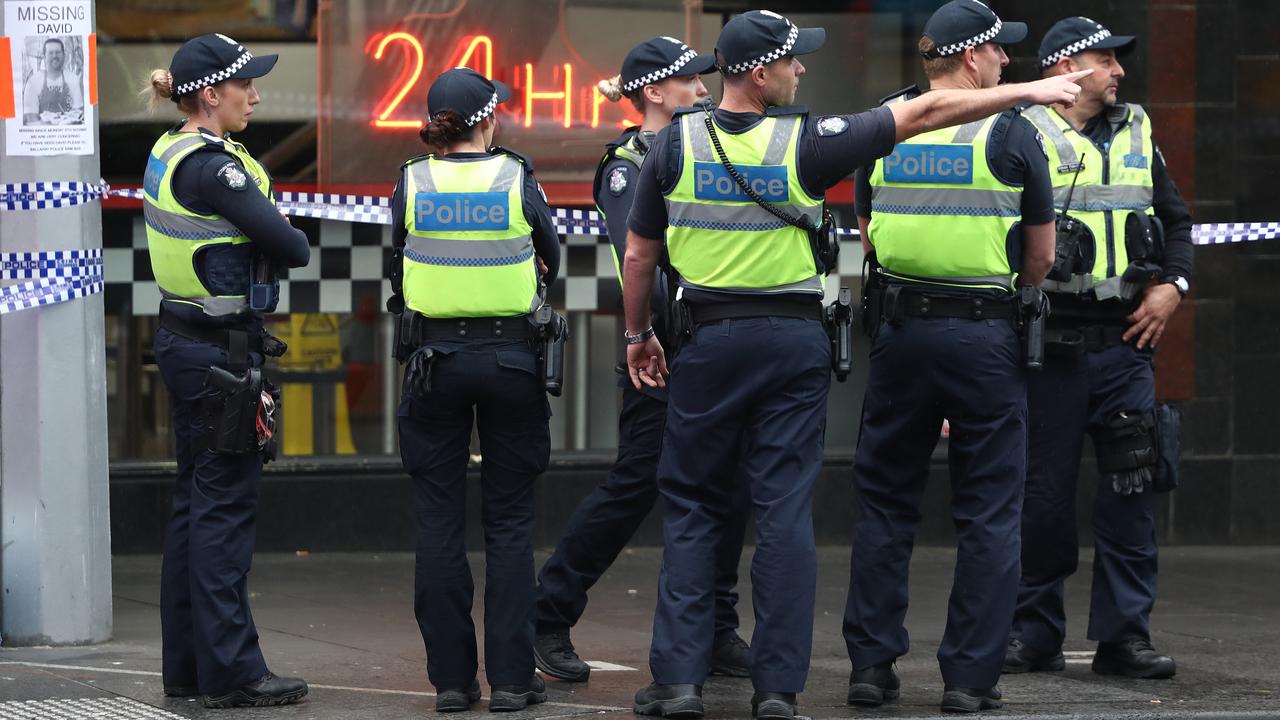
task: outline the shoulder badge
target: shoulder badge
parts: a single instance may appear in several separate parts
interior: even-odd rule
[[[848,129],[849,125],[848,121],[844,118],[839,116],[827,116],[820,119],[817,124],[818,135],[822,137],[828,137],[838,135],[842,133]]]
[[[1034,136],[1039,147],[1046,160],[1050,159],[1049,158],[1042,134],[1038,130],[1034,130]]]
[[[247,176],[243,169],[236,163],[232,161],[228,161],[217,171],[216,176],[222,184],[230,189],[238,191],[244,190],[247,185]]]
[[[607,184],[609,192],[615,197],[620,197],[627,188],[629,184],[629,172],[625,165],[619,165],[610,172],[607,179]]]

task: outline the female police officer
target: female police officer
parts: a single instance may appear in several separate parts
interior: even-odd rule
[[[479,697],[477,651],[471,614],[473,585],[464,546],[465,482],[472,425],[477,423],[482,453],[481,490],[486,557],[485,626],[486,673],[491,687],[490,711],[518,710],[546,699],[544,683],[534,674],[532,525],[535,481],[549,460],[549,409],[537,371],[529,315],[545,303],[539,265],[546,267],[545,282],[553,281],[559,264],[559,241],[549,210],[527,159],[491,144],[497,125],[495,106],[511,97],[508,87],[462,67],[441,74],[428,91],[429,121],[420,133],[425,142],[439,151],[406,161],[393,198],[393,242],[399,262],[392,262],[393,310],[401,312],[399,356],[408,359],[402,400],[398,411],[402,460],[413,480],[417,534],[415,610],[428,656],[428,677],[437,690],[437,711],[466,711]]]
[[[539,573],[535,662],[544,673],[570,681],[586,681],[590,667],[578,657],[568,632],[585,610],[588,592],[626,545],[657,500],[657,466],[665,424],[667,392],[665,388],[636,388],[624,379],[617,459],[606,481],[594,490],[576,509],[555,551]],[[678,39],[657,36],[634,47],[625,57],[620,75],[600,83],[601,92],[613,102],[625,97],[644,116],[641,126],[628,128],[608,146],[595,174],[594,198],[606,221],[617,267],[625,254],[626,224],[637,174],[656,132],[670,124],[675,109],[692,106],[708,94],[700,75],[715,72],[713,56],[700,55]],[[736,584],[746,514],[745,501],[717,547],[715,638],[711,669],[714,674],[747,677],[749,646],[737,635]],[[652,304],[656,327],[663,328],[666,309],[665,277],[659,272],[654,288]]]
[[[203,695],[207,707],[280,705],[298,700],[308,692],[301,679],[277,677],[267,670],[249,608],[246,581],[252,559],[257,492],[269,430],[254,428],[258,414],[267,424],[259,369],[265,354],[282,355],[283,345],[263,332],[260,311],[275,309],[273,266],[302,267],[309,259],[308,239],[276,212],[269,173],[228,133],[244,130],[260,98],[252,80],[271,71],[277,55],[256,57],[229,37],[210,34],[186,42],[173,57],[170,69],[152,71],[149,90],[152,110],[168,97],[186,118],[162,135],[150,152],[144,176],[144,214],[152,268],[163,297],[155,343],[156,360],[171,397],[179,469],[164,549],[161,595],[164,693],[171,696]],[[265,296],[249,299],[255,274]]]

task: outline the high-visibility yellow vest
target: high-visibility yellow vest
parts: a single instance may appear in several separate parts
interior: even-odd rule
[[[884,272],[903,280],[943,286],[1011,289],[1013,273],[1007,249],[1008,235],[1021,218],[1021,189],[1004,183],[993,173],[987,158],[989,136],[999,114],[963,125],[933,130],[898,144],[891,155],[877,160],[870,176],[872,212],[868,233]]]
[[[748,196],[725,169],[712,144],[701,110],[677,115],[683,140],[680,176],[665,198],[669,224],[666,240],[670,262],[680,276],[682,286],[759,295],[794,293],[823,294],[823,277],[819,275],[808,234],[768,213]],[[802,113],[771,113],[749,130],[733,134],[716,125],[716,131],[726,155],[756,194],[792,217],[804,218],[814,226],[820,225],[824,199],[808,194],[798,176],[798,141],[806,116]]]
[[[1124,239],[1124,220],[1131,211],[1153,215],[1153,177],[1154,149],[1150,124],[1142,107],[1136,104],[1116,105],[1102,121],[1118,125],[1108,146],[1102,150],[1053,109],[1041,106],[1030,108],[1023,112],[1044,137],[1057,210],[1062,211],[1070,198],[1068,213],[1085,224],[1091,230],[1095,243],[1093,250],[1094,263],[1090,273],[1066,282],[1046,281],[1045,289],[1079,293],[1093,288],[1100,299],[1123,294],[1120,278],[1130,263]]]
[[[402,167],[407,237],[403,257],[403,294],[407,307],[429,318],[506,317],[528,314],[542,305],[531,228],[523,212],[524,164],[512,154],[500,153],[481,159],[446,159],[428,155],[410,160]]]
[[[601,183],[609,181],[602,176],[604,170],[615,158],[620,158],[629,162],[634,165],[637,172],[642,164],[648,148],[641,145],[636,141],[640,131],[636,131],[627,140],[617,145],[611,145],[598,165],[593,190],[597,195],[600,191]],[[611,254],[620,283],[622,283],[621,259],[617,254],[617,245],[613,245],[614,250]],[[602,218],[607,218],[605,210],[597,204],[597,209]]]
[[[236,226],[222,216],[197,214],[182,206],[176,198],[172,184],[176,168],[190,154],[205,149],[213,149],[229,153],[241,163],[257,190],[274,203],[270,176],[240,143],[199,132],[166,132],[153,146],[144,175],[143,205],[149,254],[155,279],[166,301],[200,307],[208,316],[223,317],[248,312],[248,285],[238,294],[216,296],[204,285],[196,269],[197,254],[211,246],[241,245],[251,242]]]

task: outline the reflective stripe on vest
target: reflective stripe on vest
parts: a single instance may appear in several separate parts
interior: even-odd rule
[[[681,277],[681,286],[756,295],[803,292],[822,295],[823,279],[817,273],[808,233],[783,222],[754,202],[727,172],[712,145],[702,113],[689,113],[678,116],[682,138],[682,160],[675,186],[665,198],[669,225],[666,236],[670,261]],[[823,200],[807,194],[797,172],[797,148],[805,115],[767,116],[747,131],[732,134],[717,125],[717,134],[725,152],[752,189],[779,210],[817,225],[821,222]]]
[[[1028,108],[1024,113],[1045,138],[1056,208],[1061,212],[1065,205],[1068,213],[1082,222],[1090,229],[1098,246],[1094,248],[1095,263],[1091,271],[1091,283],[1098,297],[1127,297],[1133,289],[1102,284],[1109,279],[1121,275],[1130,263],[1123,237],[1123,215],[1117,220],[1115,213],[1139,212],[1154,215],[1152,166],[1155,156],[1150,127],[1142,106],[1130,104],[1123,107],[1125,115],[1106,150],[1100,149],[1053,109],[1042,106]],[[1101,122],[1111,122],[1105,116]]]
[[[1011,288],[1013,271],[1005,247],[1010,231],[1020,218],[1022,189],[1007,185],[994,175],[987,160],[988,141],[998,114],[954,128],[934,130],[898,144],[891,155],[877,161],[870,177],[873,212],[867,234],[887,275],[908,281],[961,287]]]
[[[531,228],[523,213],[523,165],[513,157],[501,154],[477,160],[447,160],[430,156],[408,163],[403,170],[407,238],[403,259],[403,291],[406,307],[432,318],[476,317],[506,317],[528,314],[541,304]]]
[[[198,306],[208,315],[218,317],[242,313],[248,310],[247,293],[227,296],[213,296],[196,272],[196,256],[202,249],[212,246],[246,244],[251,240],[223,216],[197,214],[185,208],[177,201],[172,185],[175,170],[187,156],[206,147],[217,147],[238,159],[258,189],[274,202],[269,175],[242,145],[228,139],[218,139],[199,133],[170,133],[164,134],[153,146],[144,177],[143,212],[152,269],[162,295],[168,301]]]

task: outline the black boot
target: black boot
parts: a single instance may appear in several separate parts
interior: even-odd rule
[[[1001,672],[1011,674],[1048,671],[1060,671],[1065,669],[1065,662],[1063,654],[1060,650],[1055,653],[1042,653],[1026,645],[1020,640],[1015,639],[1009,641]]]
[[[797,712],[797,699],[795,693],[782,693],[763,691],[756,691],[751,700],[753,716],[761,720],[795,720]]]
[[[202,701],[206,708],[226,708],[244,706],[261,707],[283,705],[296,702],[307,694],[308,687],[305,681],[297,678],[281,678],[269,672],[259,680],[224,693],[206,695]]]
[[[489,712],[503,712],[523,710],[529,705],[543,703],[547,700],[545,682],[535,673],[529,682],[520,686],[491,686],[491,693],[489,705]]]
[[[878,707],[886,701],[899,698],[900,681],[893,667],[893,661],[874,666],[853,670],[850,676],[847,700],[848,704],[866,707]]]
[[[750,646],[735,631],[727,634],[716,646],[713,651],[710,674],[715,675],[746,678],[750,676]]]
[[[1002,695],[998,687],[986,688],[960,688],[946,684],[941,704],[941,710],[945,712],[972,713],[984,710],[1003,708]]]
[[[701,687],[693,684],[665,684],[652,683],[636,692],[633,709],[636,714],[682,719],[694,719],[703,717],[704,711]]]
[[[1176,672],[1176,665],[1173,658],[1157,653],[1153,648],[1149,640],[1141,638],[1132,638],[1123,641],[1113,642],[1100,642],[1092,663],[1093,672],[1105,675],[1120,675],[1133,678],[1162,679],[1173,677]]]
[[[591,668],[577,655],[570,638],[569,631],[564,631],[536,634],[534,641],[534,658],[536,667],[544,673],[558,679],[573,682],[584,682],[588,680]]]
[[[481,691],[478,680],[473,680],[467,689],[441,689],[437,691],[436,706],[436,711],[445,713],[466,711],[481,698]]]

